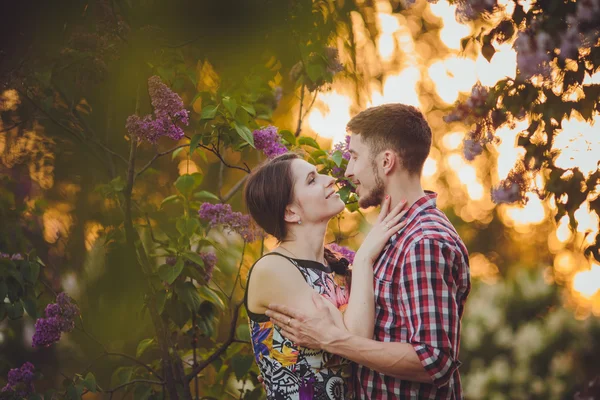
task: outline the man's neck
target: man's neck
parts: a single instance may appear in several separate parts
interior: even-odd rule
[[[387,183],[385,194],[391,195],[391,206],[392,208],[402,200],[406,200],[408,208],[411,206],[417,201],[425,195],[425,193],[420,182],[420,177],[416,176],[409,176],[402,174],[398,174],[397,176],[391,177]]]

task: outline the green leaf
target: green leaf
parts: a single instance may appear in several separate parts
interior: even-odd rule
[[[28,297],[21,300],[22,303],[24,308],[27,313],[31,318],[36,319],[38,318],[37,305],[35,298]]]
[[[130,381],[133,373],[133,367],[120,367],[116,369],[112,375],[111,380],[111,386],[113,387],[126,383]]]
[[[161,203],[160,208],[161,208],[166,204],[180,200],[179,199],[180,195],[172,195],[163,199],[163,200]]]
[[[186,174],[180,176],[175,182],[175,186],[180,193],[186,197],[188,197],[191,193],[195,186],[196,179],[190,174]]]
[[[81,396],[83,392],[83,386],[81,385],[70,385],[67,389],[67,395],[70,400],[81,400]]]
[[[351,192],[351,187],[349,186],[343,186],[338,192],[339,196],[340,194],[340,199],[346,203],[348,202],[349,196]]]
[[[314,159],[316,160],[320,157],[324,157],[327,156],[327,152],[324,150],[321,149],[311,152],[310,156]]]
[[[190,154],[191,154],[195,151],[199,144],[203,136],[202,134],[197,134],[193,136],[190,142]]]
[[[180,152],[181,153],[184,149],[184,147],[180,147],[182,148],[179,148],[174,151],[173,152],[171,156],[171,159],[174,160],[176,159]]]
[[[0,280],[0,303],[3,303],[5,298],[8,293],[8,287],[5,281],[4,280]]]
[[[134,400],[147,400],[151,395],[152,394],[152,390],[150,386],[148,385],[141,384],[137,384],[134,391]]]
[[[311,81],[315,82],[315,83],[319,81],[323,76],[325,71],[324,67],[320,64],[309,64],[306,69],[307,74]]]
[[[246,376],[250,369],[252,365],[253,361],[253,357],[249,355],[236,355],[232,357],[231,364],[237,379],[240,380]]]
[[[254,138],[252,133],[248,127],[244,125],[241,125],[236,122],[234,122],[234,127],[239,136],[243,139],[253,147],[255,147],[254,144]]]
[[[201,112],[201,119],[213,119],[215,116],[217,112],[218,108],[218,106],[214,105],[208,105],[204,107],[203,108]]]
[[[35,262],[24,262],[21,267],[21,273],[24,280],[30,283],[35,284],[38,278],[40,270],[40,265]]]
[[[96,379],[93,373],[89,372],[88,373],[83,381],[83,386],[89,390],[91,392],[95,393],[96,391]]]
[[[248,324],[241,324],[237,327],[236,332],[236,338],[243,341],[249,341],[251,340],[249,328]]]
[[[140,341],[137,347],[136,353],[136,357],[138,358],[142,356],[145,351],[151,346],[154,344],[154,340],[155,339],[152,338],[148,339],[144,339]]]
[[[18,319],[22,317],[24,313],[24,309],[22,304],[20,303],[22,302],[14,302],[16,303],[6,305],[7,313],[9,318],[15,320],[13,319]]]
[[[215,291],[210,288],[206,286],[203,286],[198,289],[198,293],[201,298],[210,302],[218,306],[221,310],[225,310],[225,304]]]
[[[212,193],[208,191],[201,191],[194,193],[193,197],[199,199],[208,199],[213,200],[220,201],[219,197]]]
[[[199,309],[202,299],[198,293],[197,288],[192,284],[194,283],[187,281],[189,282],[182,282],[178,283],[175,287],[175,291],[183,303],[186,304],[189,310],[194,313]]]
[[[318,143],[313,139],[309,137],[303,136],[299,138],[298,139],[298,144],[301,145],[306,145],[312,147],[316,149],[320,149],[320,147]]]
[[[119,192],[123,190],[124,190],[126,184],[124,180],[121,176],[119,176],[110,181],[110,185],[113,189],[115,192]]]
[[[191,238],[197,231],[200,227],[200,223],[197,218],[182,217],[184,218],[178,220],[176,224],[177,229],[181,234],[187,236],[185,237]]]
[[[172,284],[182,272],[184,266],[184,262],[180,257],[174,266],[171,266],[167,264],[164,264],[159,267],[158,274],[160,278],[170,284]]]
[[[281,137],[291,145],[295,145],[297,141],[295,136],[291,131],[287,130],[281,130],[279,133]]]
[[[482,46],[481,51],[482,55],[485,57],[488,62],[490,62],[496,51],[494,47],[491,43],[486,43]]]
[[[222,101],[225,107],[229,112],[232,118],[234,118],[237,110],[237,104],[236,100],[229,97],[224,97]]]
[[[162,314],[168,294],[164,289],[156,294],[155,300],[157,309],[159,314]]]
[[[343,160],[343,155],[341,151],[337,150],[331,156],[332,159],[338,167],[340,167]]]
[[[251,105],[242,105],[241,107],[249,114],[253,116],[257,115],[256,114],[256,112],[253,106]]]
[[[204,267],[204,262],[202,258],[196,253],[192,252],[187,252],[183,253],[183,256],[189,260],[202,267]]]

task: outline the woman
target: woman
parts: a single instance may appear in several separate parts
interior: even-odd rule
[[[346,207],[334,188],[335,179],[326,175],[318,174],[315,167],[292,153],[288,153],[267,162],[255,170],[246,184],[245,197],[248,209],[255,221],[269,234],[273,235],[279,242],[278,247],[257,260],[249,272],[245,300],[248,313],[254,353],[269,399],[343,399],[351,397],[346,380],[350,375],[350,362],[327,352],[299,347],[282,336],[278,326],[274,326],[264,314],[269,303],[292,305],[308,313],[316,311],[311,295],[316,291],[329,300],[328,306],[335,310],[350,332],[372,338],[374,322],[373,264],[389,238],[400,229],[401,204],[388,212],[390,201],[387,197],[377,223],[366,238],[355,256],[352,272],[352,289],[349,295],[345,282],[349,272],[347,260],[341,259],[323,245],[328,221]]]

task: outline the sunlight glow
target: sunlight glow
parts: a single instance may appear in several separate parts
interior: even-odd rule
[[[598,284],[600,281],[600,265],[593,263],[590,270],[577,272],[573,279],[573,288],[586,298],[590,298],[596,294],[600,290],[600,286]]]

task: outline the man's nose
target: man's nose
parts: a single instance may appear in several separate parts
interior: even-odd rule
[[[350,178],[353,176],[352,167],[350,162],[349,162],[345,172],[344,175],[345,177]]]

